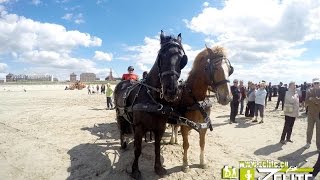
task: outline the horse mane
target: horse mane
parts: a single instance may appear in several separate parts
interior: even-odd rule
[[[200,76],[202,71],[199,71],[199,69],[203,68],[207,65],[205,65],[207,62],[207,58],[209,53],[205,47],[198,55],[197,55],[193,63],[193,65],[191,71],[189,72],[189,76],[196,76],[192,78],[197,78],[197,74],[198,75]],[[216,47],[210,48],[215,56],[226,56],[226,51],[223,47],[219,46],[214,46]],[[213,58],[215,57],[210,57]]]

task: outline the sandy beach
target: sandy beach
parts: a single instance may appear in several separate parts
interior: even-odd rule
[[[57,180],[62,179],[131,179],[127,172],[131,170],[134,154],[133,142],[129,144],[127,151],[120,151],[119,134],[115,118],[115,110],[106,110],[105,95],[98,94],[88,95],[86,89],[80,90],[64,90],[65,85],[0,85],[0,180],[13,180],[26,179],[30,180],[47,179]],[[225,165],[238,167],[240,161],[254,160],[259,161],[268,160],[287,161],[292,165],[311,167],[315,164],[317,157],[314,132],[311,148],[305,150],[307,118],[302,114],[296,121],[293,129],[292,138],[294,142],[283,145],[279,143],[284,123],[284,117],[281,110],[274,111],[276,96],[266,106],[264,124],[253,123],[242,115],[237,116],[237,124],[228,124],[230,107],[214,103],[210,116],[213,123],[213,131],[208,131],[206,138],[205,157],[208,169],[199,169],[199,137],[197,131],[192,131],[189,136],[190,145],[189,154],[190,171],[186,173],[181,171],[183,151],[181,134],[179,138],[179,144],[161,146],[161,152],[163,164],[168,171],[167,176],[162,179],[178,180],[197,179],[221,179],[221,168]],[[143,178],[147,180],[154,179],[160,179],[154,172],[153,168],[154,158],[153,142],[143,143],[143,148],[139,163]],[[171,129],[167,129],[164,138],[168,143]]]

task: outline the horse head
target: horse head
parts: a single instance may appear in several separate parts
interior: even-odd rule
[[[160,37],[160,42],[161,48],[159,51],[157,59],[158,75],[161,85],[161,89],[160,98],[164,98],[167,102],[173,102],[178,96],[178,80],[180,76],[182,70],[187,63],[188,59],[185,53],[181,43],[181,33],[175,38],[171,36],[165,36],[162,30],[161,32]]]
[[[210,48],[206,47],[207,55],[207,64],[205,70],[208,75],[207,78],[208,83],[211,88],[216,94],[217,100],[218,98],[218,103],[225,105],[229,103],[232,99],[232,94],[230,88],[229,81],[229,77],[233,72],[233,68],[230,62],[226,57],[224,51],[222,47],[217,47],[213,50]]]

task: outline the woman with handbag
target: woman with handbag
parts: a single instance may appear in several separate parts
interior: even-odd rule
[[[296,117],[300,116],[299,115],[299,98],[298,94],[296,90],[295,82],[290,82],[288,92],[287,90],[285,94],[284,109],[285,121],[283,130],[281,138],[280,143],[285,144],[286,144],[286,142],[293,142],[291,139],[292,130]]]

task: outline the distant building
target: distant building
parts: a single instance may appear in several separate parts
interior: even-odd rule
[[[4,80],[0,80],[0,83],[4,83],[5,81]]]
[[[53,81],[53,79],[52,75],[25,75],[23,74],[15,75],[11,73],[10,72],[7,76],[6,74],[6,82],[10,82],[25,81]]]
[[[70,74],[70,82],[76,82],[77,78],[76,79],[77,75],[75,73],[71,73],[73,74]]]
[[[80,81],[83,82],[92,82],[96,80],[96,74],[92,73],[84,73],[80,74]]]
[[[55,82],[58,82],[58,78],[53,78],[54,83]]]
[[[105,80],[112,81],[116,80],[115,79],[112,74],[112,70],[110,68],[109,76],[106,77]]]
[[[13,82],[14,81],[13,77],[14,79],[14,75],[12,73],[8,73],[10,74],[6,75],[6,82]]]

